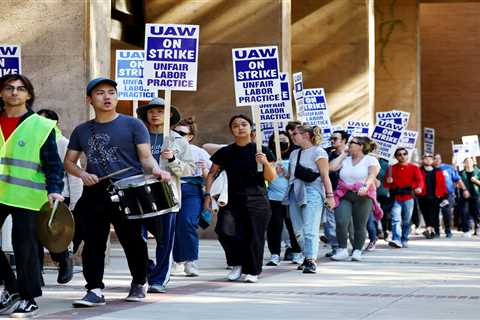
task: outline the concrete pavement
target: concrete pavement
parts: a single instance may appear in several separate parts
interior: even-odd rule
[[[317,274],[303,274],[292,264],[283,261],[279,267],[266,267],[258,283],[227,282],[223,279],[227,273],[223,251],[216,240],[201,240],[200,278],[172,277],[167,294],[149,294],[145,303],[131,303],[123,301],[129,290],[130,278],[121,247],[113,245],[111,262],[105,273],[107,306],[85,309],[73,309],[70,303],[84,295],[82,270],[76,267],[75,278],[67,285],[56,285],[56,269],[46,269],[44,295],[38,301],[40,308],[38,319],[193,319],[198,320],[209,319],[302,319],[306,318],[333,319],[478,319],[480,311],[480,238],[465,239],[459,234],[455,234],[453,239],[425,240],[418,236],[411,242],[409,249],[390,249],[383,240],[379,240],[376,250],[365,254],[363,262],[334,262],[322,257],[328,248],[321,247]]]

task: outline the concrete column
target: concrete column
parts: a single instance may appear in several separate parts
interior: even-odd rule
[[[418,24],[418,7],[417,0],[404,0],[400,1],[390,0],[375,0],[376,48],[375,111],[385,111],[393,109],[397,109],[410,112],[409,128],[413,130],[419,130],[421,120],[419,67]]]

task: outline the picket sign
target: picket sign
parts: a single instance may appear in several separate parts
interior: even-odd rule
[[[304,105],[303,100],[303,76],[302,72],[297,72],[292,75],[293,81],[293,89],[294,97],[296,108],[296,114],[297,120],[302,121],[303,113],[303,109]]]
[[[469,150],[471,156],[476,157],[480,156],[480,149],[479,140],[477,135],[471,135],[467,136],[462,136],[462,141],[464,145],[468,146]]]
[[[436,129],[424,127],[424,153],[432,154],[433,156],[434,152],[435,130]]]
[[[21,65],[21,47],[18,45],[0,45],[0,77],[9,74],[21,74],[22,70]]]

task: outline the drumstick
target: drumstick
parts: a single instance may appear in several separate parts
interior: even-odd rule
[[[132,167],[129,167],[122,169],[109,174],[105,176],[99,178],[98,180],[99,182],[106,179],[110,178],[114,176],[125,172],[131,169],[132,169]]]

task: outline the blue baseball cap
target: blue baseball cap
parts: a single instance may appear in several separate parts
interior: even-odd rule
[[[87,96],[91,96],[91,93],[95,87],[102,83],[107,83],[111,85],[116,88],[117,87],[117,83],[115,81],[108,78],[103,77],[99,77],[95,79],[89,81],[86,88],[86,92]]]

